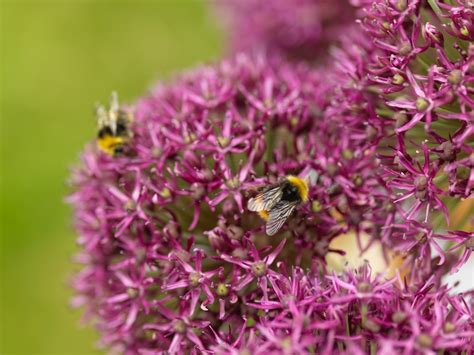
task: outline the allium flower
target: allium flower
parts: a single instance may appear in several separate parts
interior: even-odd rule
[[[368,78],[383,92],[387,92],[388,84],[380,81],[384,78],[400,84],[396,97],[382,96],[384,104],[391,108],[397,118],[395,129],[398,139],[404,141],[404,148],[399,143],[399,149],[409,149],[412,161],[418,160],[421,153],[425,154],[425,165],[448,172],[455,168],[468,167],[468,177],[458,177],[449,184],[451,196],[468,198],[473,193],[472,166],[464,166],[458,163],[474,153],[470,139],[474,133],[473,110],[474,106],[472,82],[474,81],[474,46],[461,40],[469,39],[467,30],[474,20],[472,9],[464,7],[464,2],[460,1],[457,7],[431,2],[433,9],[419,1],[411,0],[400,11],[381,1],[375,1],[363,23],[366,30],[373,35],[377,34],[377,38],[374,42],[378,60],[369,62]],[[450,20],[451,28],[445,36],[440,21]],[[465,186],[464,191],[454,189],[453,184]],[[452,30],[462,23],[465,31]],[[435,159],[430,163],[428,158],[431,154]]]
[[[399,218],[406,215],[393,206],[392,184],[413,184],[414,193],[421,191],[421,182],[390,179],[392,186],[385,181],[390,169],[382,169],[383,160],[375,155],[385,127],[375,109],[376,99],[361,101],[365,96],[358,87],[332,90],[324,72],[264,58],[241,55],[214,66],[204,67],[182,76],[173,84],[157,87],[152,94],[136,103],[132,138],[122,155],[111,157],[89,146],[82,155],[82,165],[75,169],[72,180],[75,191],[69,199],[75,208],[76,223],[82,251],[77,260],[85,265],[73,282],[78,293],[74,305],[84,305],[88,316],[97,324],[104,345],[126,354],[185,353],[213,352],[218,353],[309,353],[317,350],[327,354],[348,351],[367,352],[379,349],[385,353],[423,351],[471,351],[473,347],[472,300],[470,296],[450,296],[439,280],[446,269],[434,274],[428,248],[421,241],[431,242],[439,236],[417,220],[405,225]],[[329,273],[324,262],[328,253],[343,253],[330,247],[332,239],[349,232],[357,239],[363,234],[401,251],[423,250],[406,258],[411,273],[409,278],[388,281],[370,273],[369,267],[339,275]],[[246,209],[246,202],[258,186],[270,184],[289,174],[304,176],[310,173],[316,178],[310,186],[309,203],[303,204],[274,237],[265,236],[264,222]],[[430,170],[410,161],[403,151],[404,164],[420,176],[427,176],[425,199],[436,202],[438,190],[431,186]],[[439,237],[454,242],[453,249],[471,246],[468,238],[460,231]],[[426,233],[417,245],[402,244],[413,241],[420,232]],[[352,129],[341,130],[341,123]],[[416,261],[425,267],[415,267]]]
[[[472,225],[465,219],[455,215],[455,206],[472,197],[474,186],[474,165],[472,165],[474,124],[473,116],[474,46],[467,41],[474,18],[472,8],[468,2],[459,1],[456,6],[434,1],[423,2],[418,0],[398,1],[360,1],[359,3],[366,15],[359,20],[365,32],[342,37],[342,48],[332,50],[335,63],[333,95],[329,107],[325,109],[325,117],[343,130],[348,127],[354,133],[352,144],[364,147],[369,142],[375,142],[379,165],[374,172],[386,188],[391,202],[387,206],[396,210],[385,225],[381,240],[392,250],[398,250],[406,257],[405,263],[412,272],[412,278],[423,278],[433,272],[433,262],[443,264],[445,274],[451,266],[446,255],[447,249],[460,251],[455,270],[467,261],[470,249],[466,244],[466,235],[473,237]],[[357,131],[361,141],[355,141]],[[456,225],[454,219],[463,221]],[[421,270],[427,272],[423,277]]]
[[[214,331],[216,345],[211,346],[211,350],[219,354],[237,354],[247,351],[260,354],[267,352],[287,354],[316,352],[325,354],[342,353],[347,350],[363,353],[378,351],[382,353],[408,353],[444,350],[449,351],[472,351],[474,331],[471,312],[466,300],[459,296],[449,296],[446,288],[434,290],[434,285],[429,281],[412,290],[408,290],[401,284],[373,279],[368,268],[365,267],[356,272],[350,272],[340,276],[331,275],[321,278],[304,272],[298,268],[293,269],[291,275],[275,274],[269,277],[271,283],[267,291],[268,301],[263,300],[255,304],[249,304],[250,309],[254,308],[266,310],[250,323],[247,318],[248,338],[237,328],[234,335],[228,334],[221,336]]]
[[[274,0],[270,1],[248,0],[240,1],[225,1],[218,4],[219,16],[225,23],[230,33],[230,47],[233,52],[255,50],[280,55],[293,60],[305,60],[313,62],[318,62],[325,58],[328,46],[336,41],[341,34],[347,31],[349,25],[354,22],[355,8],[349,5],[349,0]]]

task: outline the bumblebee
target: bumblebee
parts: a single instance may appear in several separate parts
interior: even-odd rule
[[[261,189],[256,197],[249,199],[247,207],[251,211],[258,212],[261,218],[266,221],[266,234],[271,236],[277,233],[295,209],[298,206],[308,200],[308,181],[295,176],[289,175],[276,184],[266,186]]]
[[[111,96],[110,105],[108,110],[102,105],[96,105],[96,112],[98,131],[97,143],[100,150],[111,156],[116,156],[121,154],[131,137],[131,133],[129,129],[130,124],[133,119],[131,112],[121,109],[119,105],[117,93],[113,92]]]

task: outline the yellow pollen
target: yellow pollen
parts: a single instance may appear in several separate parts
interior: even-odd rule
[[[266,221],[268,221],[269,217],[269,215],[268,211],[266,211],[262,210],[264,211],[259,211],[258,213],[261,218]]]
[[[124,138],[122,137],[116,137],[114,136],[108,135],[98,139],[98,145],[101,150],[110,155],[114,155],[115,148],[116,146],[124,143]]]

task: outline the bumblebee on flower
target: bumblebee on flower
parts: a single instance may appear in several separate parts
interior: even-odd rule
[[[111,156],[116,156],[122,154],[126,145],[130,140],[132,135],[130,129],[130,125],[133,119],[133,116],[131,112],[120,108],[117,93],[112,92],[109,108],[107,110],[103,105],[97,104],[96,107],[96,111],[98,130],[97,144],[100,150]]]

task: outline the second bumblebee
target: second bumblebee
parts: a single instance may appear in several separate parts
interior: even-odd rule
[[[119,155],[123,152],[126,145],[131,139],[130,125],[133,119],[132,112],[121,109],[118,102],[118,97],[116,92],[113,92],[111,98],[110,105],[108,111],[103,105],[97,105],[96,110],[98,133],[97,141],[99,149],[111,156],[115,156]]]

